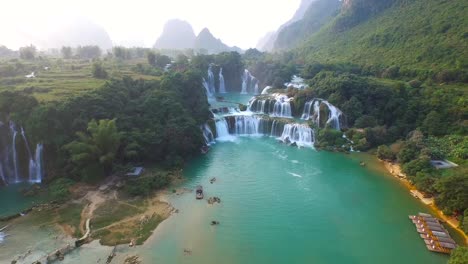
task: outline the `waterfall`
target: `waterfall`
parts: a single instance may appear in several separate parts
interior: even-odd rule
[[[216,129],[217,137],[216,139],[220,141],[232,141],[236,138],[229,134],[229,127],[226,119],[225,118],[221,118],[221,119],[216,120]]]
[[[268,86],[264,88],[261,93],[263,95],[268,94],[268,91],[273,88],[270,86]]]
[[[32,159],[32,155],[29,145],[28,141],[26,137],[25,132],[22,126],[21,129],[21,134],[27,149],[28,153],[30,159]]]
[[[327,106],[329,110],[329,116],[327,122],[331,127],[337,130],[340,130],[340,121],[339,119],[342,114],[342,112],[337,108],[333,105],[331,104],[327,101],[323,101],[324,104],[327,105]]]
[[[333,105],[327,101],[322,99],[313,99],[313,100],[306,102],[303,113],[301,119],[306,120],[312,119],[314,123],[320,126],[320,121],[321,117],[320,108],[322,104],[326,106],[329,111],[329,115],[326,124],[332,128],[337,130],[341,130],[340,119],[341,115],[342,117],[342,112],[337,108]],[[311,113],[311,109],[313,105],[313,113]]]
[[[5,176],[3,169],[3,167],[1,161],[0,162],[0,178],[3,184],[6,184],[4,185],[8,184],[8,183]]]
[[[215,100],[214,96],[213,95],[210,90],[209,85],[209,84],[203,77],[203,79],[202,83],[206,91],[207,99],[207,100],[209,103],[213,103]]]
[[[301,119],[305,120],[309,120],[310,118],[310,113],[313,102],[314,101],[309,101],[305,103],[303,114],[302,113]]]
[[[246,69],[245,68],[244,73],[242,76],[242,87],[241,94],[247,94],[248,90],[247,87],[248,89],[248,84],[250,76],[250,74],[248,70]]]
[[[210,128],[208,124],[205,123],[205,124],[201,126],[201,128],[205,141],[206,145],[208,145],[208,146],[214,143],[214,137],[213,133]]]
[[[216,93],[215,85],[215,81],[214,74],[212,70],[212,66],[210,65],[208,69],[208,87],[211,95]]]
[[[258,99],[254,98],[250,101],[249,102],[248,107],[248,111],[255,112],[263,114],[268,114],[269,112],[269,108],[264,106],[269,105],[269,100],[265,99]]]
[[[256,94],[258,94],[258,81],[255,76],[251,75],[249,71],[246,69],[245,68],[243,75],[241,76],[242,82],[242,87],[241,94],[248,94],[248,92],[254,90],[253,92]]]
[[[280,138],[280,140],[286,143],[296,144],[297,146],[302,147],[313,147],[315,141],[314,134],[313,130],[309,127],[305,125],[301,124],[286,124],[284,127],[283,132]]]
[[[0,183],[8,184],[19,183],[26,181],[32,183],[41,183],[43,179],[43,144],[37,144],[35,150],[30,147],[28,139],[24,129],[22,128],[18,131],[14,122],[10,121],[9,124],[9,133],[6,134],[12,137],[11,144],[8,144],[0,153]],[[28,167],[27,176],[22,177],[21,172],[23,171],[19,168],[24,168]],[[18,140],[23,140],[24,144],[17,145]],[[18,151],[18,146],[25,149],[23,151]],[[21,139],[17,138],[21,136]],[[19,155],[23,155],[20,158]],[[27,163],[23,162],[27,160]]]
[[[315,122],[319,127],[320,123],[320,101],[315,101],[314,104],[313,110],[314,109]]]
[[[264,121],[260,118],[253,116],[235,116],[234,119],[235,119],[235,123],[234,134],[237,135],[261,135],[263,131],[262,129],[264,125]]]
[[[42,171],[43,173],[42,166],[42,157],[43,145],[41,144],[37,144],[36,148],[35,157],[30,159],[29,164],[29,182],[34,183],[41,183],[42,181]]]
[[[219,93],[226,93],[225,84],[223,73],[223,69],[221,67],[219,74]]]
[[[267,114],[273,117],[292,118],[292,111],[291,102],[292,98],[288,98],[286,95],[278,94],[273,94],[274,98],[269,97],[265,99],[260,99],[254,98],[249,101],[248,109],[249,111],[263,114]],[[264,98],[266,97],[261,97]]]
[[[16,140],[17,132],[15,128],[15,126],[13,122],[10,122],[10,129],[13,135],[12,140],[12,154],[14,170],[14,181],[15,183],[19,182],[18,163],[16,147]]]
[[[300,76],[293,75],[291,82],[287,83],[285,83],[285,86],[288,88],[292,87],[293,88],[297,89],[302,90],[308,87],[303,78],[299,77]]]
[[[282,135],[281,124],[281,123],[276,120],[273,120],[271,127],[270,137],[280,137]]]
[[[281,117],[292,118],[291,106],[289,101],[285,101],[284,98],[282,98],[274,103],[273,116],[277,117]]]
[[[233,116],[229,116],[220,118],[216,120],[216,126],[217,136],[216,140],[223,141],[234,141],[237,136],[269,136],[274,137],[285,143],[295,145],[299,147],[313,147],[315,142],[315,137],[313,129],[304,124],[293,123],[287,124],[280,120],[265,119],[259,116],[243,115],[237,115]]]

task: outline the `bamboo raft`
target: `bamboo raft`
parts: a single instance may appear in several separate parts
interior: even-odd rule
[[[410,215],[409,218],[416,227],[417,232],[418,232],[425,243],[428,250],[441,253],[450,254],[452,250],[457,247],[456,243],[450,236],[447,230],[442,225],[440,220],[436,218],[431,215],[423,213],[418,213],[418,215]]]

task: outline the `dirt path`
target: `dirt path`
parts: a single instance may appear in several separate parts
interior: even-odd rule
[[[89,202],[81,212],[80,223],[79,227],[82,234],[86,232],[85,228],[85,224],[87,219],[91,219],[95,210],[98,206],[99,205],[104,202],[108,199],[107,195],[105,195],[98,191],[90,191],[84,198],[84,200],[90,201]]]

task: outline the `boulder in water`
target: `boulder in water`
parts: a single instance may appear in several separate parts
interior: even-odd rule
[[[217,203],[221,203],[221,199],[218,197],[211,197],[208,199],[208,203],[211,204]]]

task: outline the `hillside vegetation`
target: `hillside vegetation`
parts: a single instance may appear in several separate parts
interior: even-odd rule
[[[345,62],[365,66],[372,70],[393,66],[401,67],[401,71],[409,71],[405,74],[414,76],[422,74],[417,70],[426,70],[429,74],[449,69],[453,71],[446,72],[442,81],[466,81],[466,69],[468,65],[467,43],[468,39],[468,2],[463,0],[417,0],[411,1],[403,0],[381,1],[377,4],[372,0],[356,0],[347,6],[343,6],[341,13],[331,22],[325,26],[316,34],[309,36],[309,40],[296,50],[297,58],[305,58],[306,62],[316,61],[324,63],[340,63]]]

